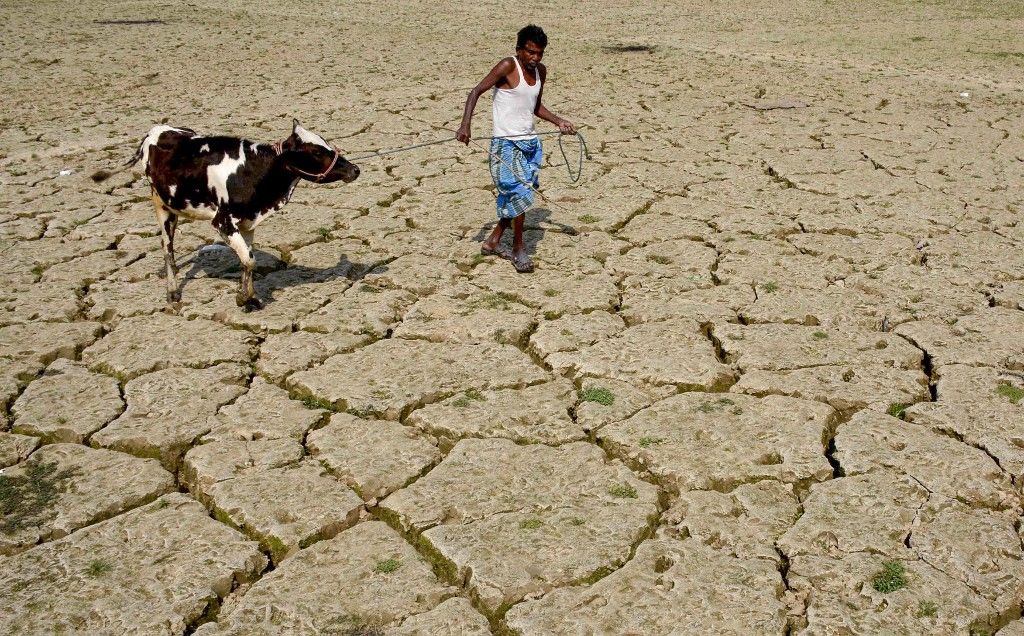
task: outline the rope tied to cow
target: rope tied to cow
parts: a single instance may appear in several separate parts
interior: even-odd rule
[[[583,135],[578,130],[574,136],[579,138],[578,153],[575,172],[566,152],[563,139],[566,135],[560,131],[548,131],[536,133],[537,136],[552,135],[558,135],[558,146],[568,173],[571,183],[576,183],[582,178],[584,159],[591,160],[593,159]],[[388,150],[379,150],[347,158],[351,162],[386,156],[458,140],[455,136],[446,138]],[[495,139],[513,139],[509,136],[482,136],[470,138],[472,142],[476,142]],[[491,151],[479,144],[475,144],[490,155],[490,161],[501,161],[501,157],[496,157]]]

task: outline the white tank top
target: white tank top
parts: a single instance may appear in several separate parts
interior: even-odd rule
[[[493,95],[493,135],[497,137],[511,137],[517,140],[523,140],[536,136],[534,124],[534,113],[541,88],[541,80],[538,72],[536,76],[536,83],[532,86],[527,83],[522,69],[516,57],[512,57],[515,64],[519,78],[519,82],[515,88],[494,88]]]

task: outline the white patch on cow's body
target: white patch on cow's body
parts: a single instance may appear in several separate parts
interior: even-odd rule
[[[187,219],[202,221],[211,221],[217,215],[217,210],[211,207],[193,207],[186,202],[182,209],[174,211],[179,215]]]
[[[207,168],[207,182],[209,189],[215,193],[220,204],[224,204],[229,200],[229,196],[227,184],[229,177],[236,173],[239,168],[245,164],[244,142],[240,142],[239,155],[237,159],[232,158],[226,155],[218,164],[212,165]]]
[[[300,125],[295,127],[294,131],[301,141],[308,143],[319,145],[329,150],[333,148],[322,138],[320,136],[305,129]]]
[[[203,144],[199,149],[199,153],[209,152],[210,150],[209,144]]]
[[[184,132],[183,130],[173,127],[165,125],[157,125],[150,129],[142,144],[142,160],[143,166],[148,166],[149,155],[149,151],[152,146],[158,143],[159,138],[163,133],[171,131]]]
[[[177,186],[175,185],[170,185],[169,188],[169,194],[172,199],[175,195],[177,190]]]

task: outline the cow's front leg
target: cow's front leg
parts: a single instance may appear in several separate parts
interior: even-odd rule
[[[254,230],[238,230],[245,244],[249,260],[249,264],[248,268],[243,267],[243,273],[241,283],[242,288],[241,291],[247,298],[245,305],[249,310],[257,309],[261,309],[263,305],[262,301],[256,297],[256,293],[254,284],[255,256],[253,248]]]
[[[232,248],[239,260],[241,268],[241,276],[238,294],[236,296],[236,305],[250,309],[259,308],[259,301],[255,299],[254,286],[252,280],[252,276],[255,265],[255,260],[249,242],[243,237],[243,233],[239,230],[237,221],[225,215],[214,219],[214,226],[220,233],[228,246]],[[248,232],[250,242],[253,232]]]
[[[175,261],[173,243],[178,218],[177,214],[167,208],[154,189],[152,193],[152,199],[160,229],[165,262],[167,294],[167,302],[172,303],[180,300],[180,292],[177,281],[177,269]]]

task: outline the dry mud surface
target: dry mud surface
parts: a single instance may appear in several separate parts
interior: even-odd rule
[[[484,3],[382,2],[4,2],[0,7],[0,465],[0,634],[1021,634],[1024,585],[1021,515],[1024,480],[1024,13],[1017,2],[980,1],[560,3]],[[594,155],[578,185],[569,184],[555,138],[545,136],[544,198],[526,220],[536,273],[518,276],[507,261],[477,254],[495,213],[484,151],[451,143],[359,162],[363,174],[351,185],[300,185],[291,203],[256,231],[260,312],[243,313],[233,305],[239,266],[207,223],[182,224],[176,246],[184,279],[182,303],[166,306],[161,249],[146,182],[126,171],[99,185],[88,176],[126,161],[150,126],[162,122],[270,142],[284,138],[294,116],[354,156],[446,138],[457,125],[467,90],[513,45],[514,32],[531,18],[550,33],[546,105],[579,124]],[[490,100],[480,102],[473,132],[489,134]]]

